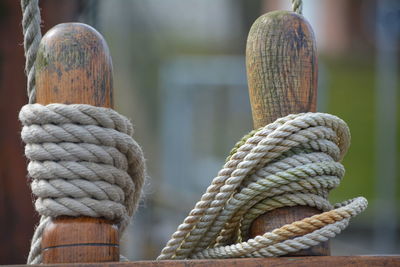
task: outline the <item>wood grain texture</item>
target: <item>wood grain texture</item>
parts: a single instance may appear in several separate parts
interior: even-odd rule
[[[59,24],[48,31],[41,41],[36,62],[36,73],[37,103],[44,104],[57,103],[72,104],[70,103],[87,104],[112,108],[113,104],[112,95],[112,64],[107,45],[102,37],[98,32],[88,25],[76,23]],[[89,218],[85,217],[75,218],[61,217],[53,220],[51,224],[45,230],[42,241],[42,247],[43,263],[103,262],[108,261],[117,261],[119,257],[119,240],[117,227],[111,222],[98,218]]]
[[[11,0],[1,0],[0,5],[0,31],[2,35],[0,43],[0,122],[1,126],[0,135],[0,253],[0,265],[22,263],[27,262],[24,256],[28,253],[33,230],[33,226],[37,221],[32,204],[31,191],[28,186],[29,180],[27,179],[26,164],[22,142],[20,136],[21,124],[18,120],[18,114],[21,108],[26,102],[26,79],[23,70],[25,64],[21,23],[21,9],[19,1]]]
[[[266,14],[258,18],[254,23],[249,33],[246,50],[246,62],[250,101],[255,129],[266,125],[281,117],[294,113],[309,112],[316,112],[317,82],[317,63],[315,39],[311,26],[302,16],[292,12],[284,11],[274,11]],[[297,220],[320,213],[316,208],[298,206],[277,209],[269,212],[256,219],[251,226],[251,237],[261,234]],[[329,242],[294,254],[290,256],[319,255],[329,255]]]
[[[30,265],[32,266],[77,267],[92,267],[96,266],[103,267],[228,267],[232,266],[243,267],[258,267],[262,266],[267,267],[322,267],[346,267],[389,266],[400,266],[400,256],[322,256],[320,257],[300,257],[262,258],[235,259],[217,260],[193,260],[171,261],[147,261],[108,263],[104,263],[72,264],[46,265]]]
[[[57,25],[48,31],[43,37],[39,47],[36,63],[36,72],[37,100],[40,104],[59,103],[72,104],[70,103],[88,104],[98,106],[109,107],[113,107],[113,95],[112,63],[108,47],[102,36],[94,29],[90,26],[78,23],[67,23]]]
[[[119,240],[118,227],[111,222],[104,219],[91,218],[85,217],[79,218],[61,217],[53,220],[51,224],[47,228],[43,235],[42,248],[42,252],[43,262],[48,263],[60,263],[71,262],[71,254],[74,262],[94,262],[119,261]],[[115,257],[110,259],[111,254]]]
[[[272,122],[278,118],[293,113],[316,111],[317,82],[317,64],[315,40],[311,27],[302,16],[292,12],[284,11],[274,11],[266,14],[258,18],[252,26],[248,37],[246,49],[246,61],[248,84],[254,124],[254,128],[258,128]]]

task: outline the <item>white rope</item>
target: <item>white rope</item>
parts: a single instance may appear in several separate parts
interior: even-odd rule
[[[45,106],[37,104],[31,104],[23,107],[20,112],[19,117],[24,126],[21,135],[25,144],[25,155],[30,161],[28,168],[29,175],[33,178],[31,186],[33,194],[37,197],[35,205],[37,212],[42,216],[33,238],[28,263],[41,263],[41,235],[50,218],[61,216],[78,216],[101,217],[118,222],[120,234],[124,231],[137,207],[145,177],[145,168],[142,150],[132,137],[133,131],[132,125],[127,118],[110,109],[81,104],[75,105],[52,104]]]
[[[24,40],[24,46],[26,62],[25,66],[25,70],[27,77],[27,94],[29,99],[29,103],[34,103],[36,98],[35,81],[35,62],[38,49],[41,38],[41,34],[40,25],[41,22],[39,5],[38,0],[21,0],[21,5],[23,17],[22,21]]]
[[[292,10],[297,13],[301,15],[302,13],[303,5],[303,1],[301,0],[292,0]]]
[[[344,174],[344,168],[339,162],[347,151],[350,140],[350,133],[344,121],[332,115],[320,113],[307,113],[286,116],[260,129],[241,141],[211,184],[204,195],[170,239],[158,259],[219,258],[279,256],[311,247],[336,235],[347,225],[350,218],[356,215],[366,208],[368,202],[362,197],[332,207],[326,199],[329,191],[337,186]],[[276,208],[297,205],[305,205],[317,208],[325,212],[282,227],[249,240],[248,230],[252,221],[259,215]]]

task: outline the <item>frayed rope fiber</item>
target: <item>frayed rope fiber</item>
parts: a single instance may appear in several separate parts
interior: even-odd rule
[[[334,205],[330,204],[327,198],[329,191],[338,186],[344,174],[344,167],[340,163],[350,144],[350,134],[346,123],[338,117],[322,113],[304,113],[291,115],[281,118],[270,124],[247,135],[235,146],[223,167],[189,215],[172,236],[158,258],[160,260],[193,258],[198,259],[213,258],[268,257],[283,255],[312,247],[333,237],[348,225],[350,218],[362,212],[367,206],[367,199],[360,197]],[[304,205],[319,209],[322,213],[288,224],[249,240],[249,229],[252,221],[265,212],[278,208]]]
[[[25,106],[20,110],[19,118],[23,125],[21,136],[25,144],[25,155],[30,161],[28,168],[29,176],[33,178],[31,185],[32,191],[37,198],[35,205],[37,211],[41,216],[40,224],[35,231],[32,242],[28,262],[32,264],[41,262],[41,237],[44,229],[51,218],[64,215],[69,216],[78,216],[101,217],[118,222],[120,234],[124,231],[134,213],[137,208],[145,178],[145,166],[143,153],[140,147],[132,137],[133,131],[132,125],[128,119],[111,109],[80,104],[73,105],[53,104],[45,106],[38,104],[30,104]]]

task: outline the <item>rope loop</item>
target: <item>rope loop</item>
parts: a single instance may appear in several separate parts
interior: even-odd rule
[[[367,200],[361,197],[332,206],[327,199],[329,191],[338,186],[344,174],[344,168],[340,163],[350,144],[350,132],[345,122],[335,116],[322,113],[304,113],[288,115],[247,135],[235,145],[225,164],[194,208],[172,236],[158,258],[162,260],[168,259],[258,257],[278,256],[312,247],[333,237],[346,227],[350,218],[357,215],[367,207]],[[249,230],[252,220],[266,212],[279,207],[304,205],[320,209],[323,213],[287,225],[249,240]]]
[[[123,233],[138,205],[145,176],[145,165],[142,151],[140,147],[132,137],[133,131],[132,125],[128,119],[111,109],[80,104],[73,105],[53,104],[45,106],[38,104],[30,104],[25,106],[20,110],[19,118],[23,125],[21,134],[22,140],[26,143],[25,154],[30,161],[28,168],[29,175],[33,180],[31,184],[32,192],[37,198],[35,206],[42,219],[34,234],[28,263],[40,263],[40,246],[42,233],[50,218],[61,216],[79,216],[100,217],[119,222],[119,231]]]

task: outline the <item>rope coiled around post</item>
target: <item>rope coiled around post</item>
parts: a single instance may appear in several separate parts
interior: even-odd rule
[[[332,206],[327,199],[329,191],[338,186],[344,174],[344,167],[339,163],[350,145],[350,135],[348,127],[344,121],[335,116],[321,113],[304,113],[283,117],[262,128],[252,132],[241,140],[232,151],[225,164],[199,201],[168,242],[158,259],[215,258],[260,257],[278,256],[312,247],[333,237],[346,227],[350,218],[357,215],[368,206],[365,198],[360,197]],[[277,207],[305,205],[320,209],[323,213],[287,225],[249,240],[249,230],[251,222],[260,215]]]
[[[23,107],[20,112],[19,118],[23,125],[21,136],[25,144],[25,155],[30,161],[28,168],[29,176],[33,178],[31,185],[32,191],[37,198],[35,205],[37,211],[41,216],[40,225],[36,228],[33,238],[28,263],[41,263],[41,235],[50,218],[64,215],[69,216],[78,216],[101,217],[115,221],[119,224],[120,234],[124,231],[137,207],[145,178],[145,165],[142,151],[140,147],[132,137],[133,131],[132,125],[128,119],[111,109],[80,104],[73,105],[53,104],[45,106],[38,104],[30,104]]]

